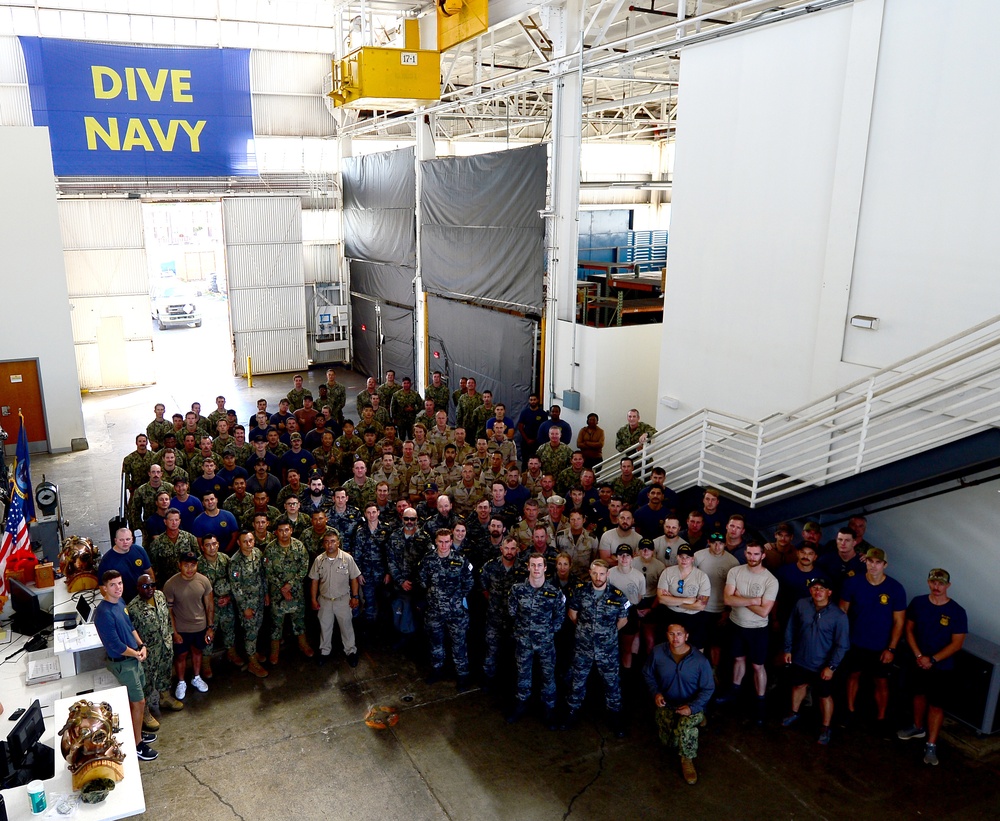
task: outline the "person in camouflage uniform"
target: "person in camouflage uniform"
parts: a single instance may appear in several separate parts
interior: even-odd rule
[[[288,392],[287,397],[289,404],[289,408],[292,413],[304,407],[304,398],[308,396],[312,398],[311,390],[303,387],[303,376],[297,373],[293,378],[293,383],[294,387]]]
[[[355,528],[350,544],[350,552],[362,573],[362,617],[367,628],[373,628],[377,620],[380,595],[389,581],[386,553],[386,546],[390,533],[389,528],[379,522],[379,509],[376,502],[371,502],[364,508],[364,521]]]
[[[122,474],[125,478],[125,485],[129,495],[133,494],[138,487],[147,481],[149,474],[149,469],[154,462],[155,454],[148,447],[148,437],[144,434],[140,434],[135,437],[136,450],[130,453],[122,461]]]
[[[258,636],[264,613],[264,607],[269,604],[263,555],[256,546],[253,532],[244,529],[239,536],[239,549],[232,557],[229,564],[230,592],[233,606],[242,626],[244,634],[244,646],[251,674],[263,678],[269,674],[261,665],[257,650]]]
[[[337,531],[328,525],[328,519],[326,510],[315,510],[310,515],[310,527],[299,538],[306,549],[311,563],[323,550],[323,537],[328,533]]]
[[[270,599],[270,612],[272,617],[271,638],[269,660],[272,665],[278,664],[280,644],[286,616],[290,618],[293,633],[297,638],[300,649],[305,656],[312,657],[314,653],[305,636],[305,612],[304,581],[309,569],[308,553],[300,540],[292,538],[292,525],[286,521],[279,524],[275,530],[275,538],[265,549],[265,571]]]
[[[469,668],[467,644],[469,617],[466,598],[473,586],[473,566],[467,559],[453,554],[451,530],[441,529],[435,534],[435,552],[424,556],[419,567],[420,578],[427,592],[427,605],[424,623],[430,647],[432,670],[428,677],[428,684],[440,680],[446,658],[445,639],[446,631],[450,640],[452,658],[457,676],[457,684],[460,691],[469,686]]]
[[[625,594],[607,582],[609,564],[601,558],[591,563],[590,582],[582,583],[573,590],[569,603],[568,616],[576,626],[574,656],[567,699],[566,726],[572,725],[585,697],[587,680],[592,668],[596,666],[605,683],[605,701],[616,737],[624,737],[625,730],[621,715],[621,690],[620,686],[618,632],[626,623],[630,603]]]
[[[146,435],[150,446],[152,450],[156,451],[163,447],[166,435],[173,430],[173,426],[172,422],[164,418],[165,410],[165,405],[161,403],[157,403],[154,407],[154,420],[149,423],[146,428]]]
[[[464,427],[471,437],[475,429],[475,411],[483,402],[482,395],[476,392],[476,380],[472,376],[467,379],[465,392],[457,399],[456,422],[456,427]]]
[[[241,527],[247,516],[254,508],[254,503],[253,496],[247,492],[247,479],[241,476],[237,476],[233,481],[233,492],[223,503],[222,508],[231,513],[241,525]]]
[[[153,717],[149,709],[160,709],[181,710],[185,705],[173,697],[170,691],[173,667],[173,630],[170,613],[164,594],[156,588],[156,583],[149,574],[143,574],[137,578],[137,595],[126,607],[138,636],[147,648],[146,659],[141,663],[145,679],[144,695],[146,700],[146,710],[143,720],[144,728],[155,730],[159,723]]]
[[[380,400],[382,407],[388,409],[390,405],[392,397],[402,388],[401,384],[395,381],[395,371],[390,369],[385,372],[386,381],[377,388],[377,394]]]
[[[391,398],[390,414],[398,429],[401,437],[407,438],[411,435],[413,423],[422,404],[421,396],[412,389],[412,380],[407,377],[402,380],[402,388],[394,393]]]
[[[374,501],[376,484],[367,474],[368,467],[361,458],[354,461],[352,478],[343,484],[341,489],[346,491],[351,506],[361,511],[370,501]]]
[[[418,518],[415,508],[406,507],[401,516],[402,526],[393,532],[389,540],[386,553],[387,565],[393,588],[393,602],[394,626],[400,635],[399,645],[416,630],[415,621],[421,606],[421,591],[419,587],[419,563],[432,547],[424,531],[418,530]]]
[[[178,558],[182,553],[199,551],[197,539],[194,535],[180,528],[181,519],[180,510],[172,507],[167,510],[165,518],[166,531],[153,539],[147,550],[155,578],[161,585],[178,571]]]
[[[633,408],[627,412],[627,424],[617,431],[615,445],[617,452],[622,452],[637,444],[646,445],[657,431],[652,426],[640,421],[638,409]]]
[[[285,512],[276,520],[275,524],[287,521],[292,527],[292,534],[294,538],[301,540],[302,534],[310,528],[311,522],[310,516],[300,512],[301,504],[299,497],[292,496],[285,499],[284,504]]]
[[[620,460],[621,475],[612,483],[613,493],[621,498],[625,507],[634,512],[638,506],[637,502],[640,492],[644,486],[642,480],[634,474],[633,460],[627,457]]]
[[[436,410],[443,411],[447,414],[449,408],[450,394],[447,386],[443,381],[443,374],[439,371],[434,371],[431,378],[431,384],[426,387],[424,398],[433,400]]]
[[[672,623],[667,626],[667,642],[656,646],[646,662],[643,672],[647,686],[656,706],[656,721],[661,742],[669,748],[676,748],[680,756],[683,776],[688,784],[695,784],[698,778],[692,760],[697,756],[699,728],[704,719],[704,710],[713,695],[715,687],[711,664],[701,652],[688,644],[688,632],[681,624]]]
[[[525,574],[517,560],[519,549],[516,539],[508,535],[500,545],[500,555],[487,561],[480,572],[480,585],[487,602],[485,636],[485,654],[483,662],[484,685],[487,689],[491,686],[496,674],[499,657],[512,632],[511,614],[508,605],[509,593],[515,584],[524,580]]]
[[[229,570],[230,560],[226,554],[220,554],[218,538],[213,534],[203,537],[197,572],[208,578],[212,585],[214,598],[214,608],[213,641],[203,649],[202,677],[212,678],[210,659],[216,648],[214,638],[222,633],[222,647],[227,648],[227,658],[238,666],[243,664],[235,648],[235,613],[232,603],[230,574]]]
[[[274,526],[281,514],[278,509],[269,503],[269,498],[266,491],[261,490],[254,493],[252,499],[252,508],[239,523],[242,528],[249,528],[253,527],[253,520],[259,514],[263,514],[267,517],[269,530]]]
[[[566,600],[559,588],[546,579],[546,564],[544,556],[535,554],[528,559],[528,579],[513,586],[508,597],[509,613],[514,625],[515,655],[517,670],[517,704],[508,720],[512,722],[517,720],[525,713],[532,689],[533,660],[538,657],[542,680],[541,693],[546,725],[551,729],[555,729],[556,685],[556,657],[555,636],[566,618]]]
[[[547,442],[539,446],[535,454],[540,461],[542,473],[550,473],[554,476],[558,476],[562,471],[571,465],[572,459],[572,451],[570,447],[560,442],[561,430],[556,426],[551,426],[549,430],[549,438]]]
[[[154,463],[148,469],[149,480],[137,488],[129,500],[127,515],[130,529],[143,531],[143,538],[148,541],[144,529],[145,521],[155,512],[155,498],[158,491],[165,490],[172,495],[174,491],[173,485],[162,481],[162,467]]]
[[[346,404],[346,387],[336,381],[336,371],[331,368],[326,371],[327,403],[331,409],[331,415],[339,423],[343,423],[343,411]]]

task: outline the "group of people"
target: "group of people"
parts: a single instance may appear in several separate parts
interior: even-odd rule
[[[780,525],[770,541],[749,535],[744,515],[711,488],[682,521],[679,500],[657,467],[644,482],[626,454],[614,482],[598,482],[592,467],[603,458],[604,436],[593,413],[571,449],[572,431],[554,404],[546,411],[533,393],[516,421],[469,377],[453,395],[436,372],[423,398],[390,371],[381,386],[372,378],[355,398],[359,426],[344,415],[347,394],[331,368],[315,402],[299,375],[273,415],[262,398],[252,423],[243,427],[219,395],[216,410],[202,418],[199,404],[167,421],[163,404],[123,463],[130,529],[120,531],[100,568],[111,633],[109,666],[127,685],[145,732],[156,729],[155,707],[183,708],[189,658],[194,688],[205,692],[214,653],[261,678],[278,664],[287,623],[301,653],[325,665],[333,652],[336,628],[348,665],[358,664],[358,638],[429,658],[428,682],[440,681],[451,662],[460,691],[473,683],[508,698],[508,721],[521,720],[537,691],[543,723],[553,729],[574,724],[594,670],[602,681],[610,725],[618,737],[627,734],[622,680],[649,689],[662,741],[678,751],[683,779],[695,784],[698,731],[709,702],[725,705],[752,690],[756,721],[764,721],[769,672],[787,667],[792,696],[783,725],[795,726],[808,693],[819,704],[819,743],[829,744],[839,667],[845,666],[846,711],[856,714],[861,684],[872,678],[878,720],[887,720],[888,679],[898,648],[913,651],[914,723],[899,738],[927,738],[924,761],[937,764],[936,743],[955,658],[967,628],[964,610],[949,598],[946,570],[930,571],[930,594],[907,604],[902,586],[885,574],[887,554],[864,541],[865,517],[855,517],[825,546],[818,523],[806,522],[799,545],[790,525]],[[618,452],[645,446],[656,433],[632,408],[614,439]],[[127,615],[111,617],[123,600],[130,602]],[[178,683],[171,695],[171,658]],[[139,671],[130,687],[125,668]]]

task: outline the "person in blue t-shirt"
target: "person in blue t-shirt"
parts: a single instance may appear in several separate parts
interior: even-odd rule
[[[956,655],[962,647],[968,630],[967,612],[948,596],[951,575],[944,569],[936,568],[930,571],[928,577],[929,595],[915,597],[907,609],[905,627],[907,642],[914,655],[913,698],[914,724],[909,728],[898,732],[899,739],[926,738],[923,762],[930,765],[938,765],[937,738],[943,722],[944,708],[952,695]]]
[[[114,569],[102,571],[100,589],[103,599],[95,609],[94,624],[108,657],[106,667],[127,690],[137,756],[142,761],[154,760],[158,753],[148,746],[156,740],[156,735],[142,731],[143,717],[146,705],[144,694],[145,678],[141,664],[146,659],[147,651],[132,623],[123,600],[124,580],[120,572]]]
[[[102,557],[98,569],[98,578],[102,578],[105,572],[115,570],[122,576],[124,591],[123,597],[130,601],[137,595],[137,580],[139,576],[150,571],[150,559],[145,549],[138,545],[134,544],[132,531],[127,528],[121,528],[116,532],[114,544]]]
[[[857,551],[857,536],[851,528],[845,526],[840,528],[836,537],[836,550],[831,553],[821,555],[817,562],[818,572],[823,575],[832,582],[837,598],[845,582],[850,578],[864,574],[867,568],[862,557]]]
[[[848,672],[847,703],[849,718],[853,719],[862,673],[873,678],[877,717],[880,724],[886,720],[889,692],[889,679],[897,648],[902,638],[905,624],[906,594],[902,584],[885,574],[887,559],[885,551],[879,548],[870,548],[864,556],[867,573],[847,578],[840,595],[840,607],[849,617],[851,625],[851,648],[845,664]]]
[[[219,539],[220,551],[231,554],[235,547],[239,531],[239,527],[235,516],[227,510],[218,508],[218,500],[215,492],[208,492],[203,497],[204,512],[195,519],[191,532],[198,539],[199,547],[204,537],[210,534],[214,535]]]

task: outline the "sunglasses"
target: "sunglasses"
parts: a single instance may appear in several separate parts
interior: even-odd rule
[[[417,521],[417,517],[403,517],[403,521]]]
[[[145,583],[138,585],[139,590],[140,589],[146,589],[155,588],[157,584],[153,583]]]
[[[684,579],[679,579],[677,585],[677,589],[679,594],[683,594],[684,586]]]

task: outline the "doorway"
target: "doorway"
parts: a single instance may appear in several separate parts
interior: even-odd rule
[[[159,202],[143,203],[143,223],[149,280],[151,334],[157,382],[162,385],[183,379],[185,391],[197,392],[200,387],[210,389],[233,378],[234,365],[221,200],[205,201]]]

